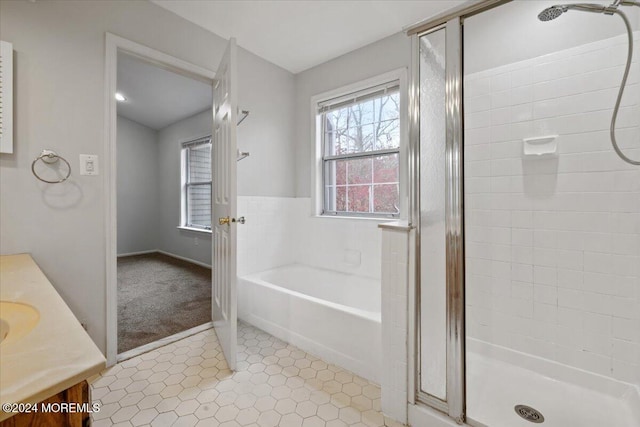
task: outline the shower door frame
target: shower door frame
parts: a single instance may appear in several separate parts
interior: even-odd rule
[[[464,144],[463,109],[463,19],[512,1],[508,0],[475,0],[405,29],[407,35],[411,37],[412,55],[409,116],[410,122],[409,166],[410,176],[410,225],[414,228],[413,281],[414,289],[410,290],[409,319],[409,404],[423,404],[444,413],[460,425],[466,421],[465,324],[464,208],[464,167],[463,158]],[[442,400],[421,390],[421,370],[420,263],[420,116],[420,37],[441,29],[445,29],[445,118],[446,122],[445,169],[446,306],[446,399]]]

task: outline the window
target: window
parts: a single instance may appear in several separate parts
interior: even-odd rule
[[[211,201],[212,183],[211,160],[211,137],[207,136],[190,142],[183,143],[182,148],[182,180],[183,184],[182,191],[182,226],[190,228],[206,230],[211,230]]]
[[[322,173],[322,215],[381,217],[398,217],[400,212],[399,176],[401,127],[400,122],[400,84],[398,80],[316,103],[316,112],[317,134],[321,141]]]

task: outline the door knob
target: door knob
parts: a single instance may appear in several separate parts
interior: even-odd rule
[[[229,225],[229,224],[237,222],[241,224],[245,224],[245,217],[244,216],[237,218],[238,219],[227,217],[223,217],[219,218],[219,224],[222,225],[226,224]]]

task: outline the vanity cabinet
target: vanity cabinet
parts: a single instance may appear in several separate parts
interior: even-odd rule
[[[91,407],[87,379],[99,374],[105,368],[105,358],[66,304],[29,254],[0,255],[0,318],[9,328],[0,346],[0,427],[83,427],[89,424]],[[24,411],[32,408],[28,405],[13,406],[19,402],[38,402],[36,411]],[[14,411],[23,408],[23,413]]]
[[[90,414],[87,412],[44,412],[40,410],[36,413],[18,413],[0,423],[0,427],[81,427],[90,426]],[[39,408],[43,405],[50,404],[54,407],[59,403],[66,403],[89,404],[89,389],[87,381],[83,381],[43,401],[38,404]]]

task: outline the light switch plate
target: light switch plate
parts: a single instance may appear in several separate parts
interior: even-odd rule
[[[80,175],[99,175],[98,155],[80,154],[79,159],[80,157]]]

